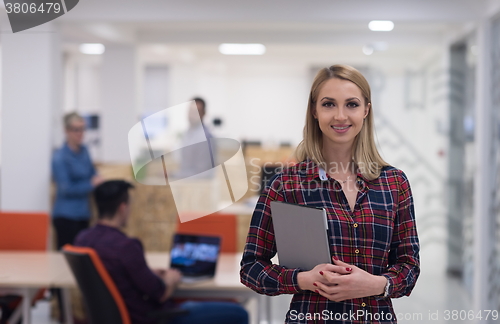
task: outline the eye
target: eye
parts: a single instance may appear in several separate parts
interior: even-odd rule
[[[322,103],[322,106],[325,107],[334,107],[334,103],[330,101],[326,101]]]
[[[356,102],[349,102],[348,104],[347,102],[347,107],[351,108],[355,108],[359,106],[360,105]]]

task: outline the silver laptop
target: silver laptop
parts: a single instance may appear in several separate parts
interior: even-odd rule
[[[326,212],[324,208],[273,201],[270,204],[277,248],[279,261],[280,265],[289,268],[300,268],[304,270],[310,270],[320,263],[332,263],[328,235],[328,225]]]

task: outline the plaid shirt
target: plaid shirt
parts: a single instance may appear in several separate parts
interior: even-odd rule
[[[312,160],[307,160],[285,169],[270,180],[269,185],[262,193],[254,211],[241,263],[240,277],[242,283],[259,293],[269,295],[294,294],[286,319],[286,323],[397,323],[390,298],[395,298],[410,295],[419,274],[419,246],[414,215],[413,199],[408,179],[402,171],[390,166],[384,167],[376,180],[367,180],[358,172],[357,177],[358,193],[355,206],[352,212],[339,182],[332,178]],[[336,302],[331,301],[312,291],[299,289],[297,275],[300,269],[288,269],[270,262],[277,252],[271,215],[270,204],[272,200],[326,208],[330,231],[331,254],[372,274],[385,276],[390,284],[388,297],[373,296]]]

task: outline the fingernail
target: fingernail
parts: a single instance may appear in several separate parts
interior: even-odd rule
[[[323,271],[318,272],[321,274],[319,275],[323,275]]]
[[[312,284],[315,286],[317,286],[317,284],[315,283]]]
[[[352,268],[348,267],[347,269],[346,267],[346,271],[350,271],[348,272],[352,271]]]
[[[319,291],[317,290],[314,291],[317,293],[319,293]]]
[[[333,257],[335,261],[339,261],[339,258],[335,256]]]

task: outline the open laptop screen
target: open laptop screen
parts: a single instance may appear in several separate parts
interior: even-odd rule
[[[170,267],[178,269],[182,272],[184,276],[191,277],[214,277],[216,265],[220,250],[220,237],[183,234],[175,234],[174,238],[173,247],[171,251],[171,263]]]

